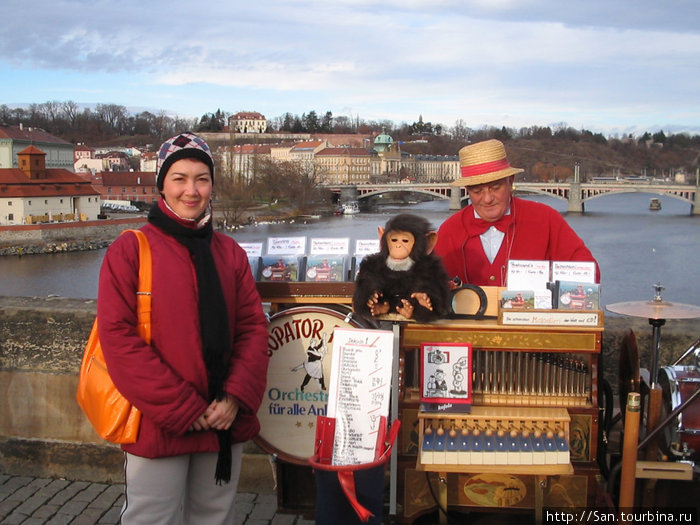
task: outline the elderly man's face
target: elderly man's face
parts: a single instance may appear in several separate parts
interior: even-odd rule
[[[494,222],[501,218],[506,212],[508,208],[512,191],[513,176],[483,184],[467,187],[469,197],[476,211],[481,218],[488,222]]]

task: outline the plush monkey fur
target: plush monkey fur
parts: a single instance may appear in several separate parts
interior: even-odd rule
[[[402,305],[402,299],[408,300],[413,306],[412,318],[419,322],[427,322],[447,315],[450,310],[450,290],[448,284],[449,278],[439,257],[430,253],[437,235],[427,220],[420,216],[409,214],[399,214],[387,222],[385,228],[380,230],[380,252],[367,256],[362,260],[356,281],[356,286],[353,298],[353,309],[358,316],[367,319],[373,319],[371,310],[367,303],[375,293],[379,293],[379,301],[389,303],[389,313],[395,314]],[[391,270],[387,265],[387,259],[389,255],[388,237],[391,232],[410,232],[416,240],[409,257],[415,262],[410,269],[402,271]],[[411,294],[417,292],[422,292],[427,294],[431,302],[432,310],[421,305]]]

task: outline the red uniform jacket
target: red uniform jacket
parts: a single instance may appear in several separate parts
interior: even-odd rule
[[[475,223],[473,206],[469,205],[446,220],[438,230],[438,239],[434,252],[442,257],[443,263],[450,277],[458,276],[463,282],[483,286],[505,286],[507,260],[596,261],[584,243],[567,223],[558,211],[544,204],[513,197],[511,201],[511,215],[500,249],[492,264],[487,258],[482,247],[480,236],[484,231]],[[596,262],[596,282],[600,279],[599,269]]]
[[[115,240],[108,249],[100,271],[98,301],[99,334],[108,368],[116,386],[143,414],[138,441],[122,447],[125,451],[144,457],[153,458],[200,452],[217,452],[219,447],[215,431],[189,432],[188,428],[209,406],[206,369],[202,354],[195,269],[187,249],[174,238],[151,224],[142,227],[149,241],[153,262],[152,315],[152,345],[147,345],[136,333],[136,307],[135,296],[138,280],[138,245],[135,236],[127,233]],[[260,430],[256,414],[265,391],[268,361],[267,344],[267,323],[245,251],[230,237],[214,232],[211,245],[228,309],[233,353],[225,389],[241,406],[232,426],[233,442],[251,439]]]

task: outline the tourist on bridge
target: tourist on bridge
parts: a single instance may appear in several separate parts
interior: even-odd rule
[[[584,243],[567,223],[558,211],[544,204],[517,198],[512,195],[514,175],[524,170],[511,167],[507,159],[504,145],[499,140],[488,140],[464,147],[459,152],[461,172],[461,178],[453,183],[454,186],[466,186],[471,204],[452,215],[439,228],[438,239],[434,252],[442,257],[444,265],[450,277],[457,277],[462,283],[483,286],[505,286],[507,260],[596,261]],[[596,279],[599,283],[599,269],[596,262]]]
[[[183,133],[165,142],[159,150],[156,183],[162,197],[150,210],[147,224],[142,227],[152,252],[152,341],[149,345],[138,335],[136,305],[139,264],[138,242],[134,235],[121,235],[109,246],[101,268],[97,304],[100,340],[111,377],[119,391],[143,413],[136,443],[121,445],[125,453],[125,500],[120,523],[124,525],[167,525],[171,524],[220,525],[236,523],[235,502],[244,442],[256,435],[260,426],[256,415],[264,393],[268,366],[267,322],[246,253],[231,237],[213,231],[211,201],[214,178],[214,160],[206,142],[192,133]]]

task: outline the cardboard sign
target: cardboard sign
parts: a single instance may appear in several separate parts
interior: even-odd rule
[[[369,463],[375,460],[377,437],[380,432],[381,420],[388,418],[393,356],[393,331],[350,329],[338,327],[334,332],[335,349],[332,367],[328,406],[328,417],[335,418],[335,430],[332,460],[332,465],[351,465]]]

